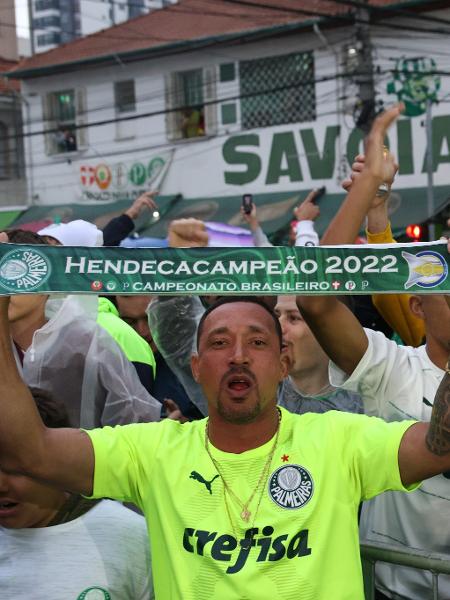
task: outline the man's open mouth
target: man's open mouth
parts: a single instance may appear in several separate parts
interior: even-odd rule
[[[0,501],[0,516],[5,515],[14,510],[19,504],[20,503],[9,501],[10,500]]]
[[[252,384],[248,378],[236,377],[232,377],[228,382],[228,387],[234,391],[244,391],[250,388]]]

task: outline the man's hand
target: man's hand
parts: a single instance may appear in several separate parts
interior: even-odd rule
[[[355,157],[350,176],[341,183],[343,189],[348,193],[354,183],[362,173],[365,167],[365,154],[360,154]],[[385,165],[385,178],[383,183],[387,184],[390,190],[392,185],[399,167],[399,166],[392,154],[388,151],[384,151]],[[384,202],[389,198],[389,193],[381,196],[374,196],[370,209],[375,209],[384,204]]]
[[[320,209],[314,202],[316,196],[318,191],[319,190],[315,189],[310,192],[302,203],[293,209],[293,213],[297,221],[306,221],[304,220],[314,221],[320,214]]]
[[[404,103],[399,103],[385,111],[375,119],[366,141],[365,158],[365,167],[363,171],[368,170],[374,177],[378,178],[380,185],[385,182],[388,182],[395,164],[395,160],[384,145],[385,136],[389,128],[400,115],[404,109]],[[393,174],[395,176],[396,170]]]
[[[386,152],[384,145],[384,141],[387,130],[400,115],[404,107],[403,103],[399,103],[392,108],[384,112],[375,120],[366,142],[366,150],[364,167],[359,175],[355,177],[347,195],[339,210],[322,237],[320,245],[330,245],[353,244],[368,213],[371,209],[377,191],[391,171],[393,161]]]
[[[169,225],[168,232],[169,247],[204,247],[208,245],[209,238],[204,222],[194,218],[186,218],[172,221]]]
[[[356,156],[352,165],[352,171],[349,177],[342,182],[343,189],[348,192],[355,181],[363,170],[365,165],[365,154],[360,154]],[[388,151],[384,151],[385,165],[384,163],[385,171],[383,183],[384,182],[391,188],[398,170],[399,166],[392,154]]]
[[[259,223],[257,217],[257,212],[255,203],[253,201],[252,206],[252,208],[250,213],[246,213],[241,205],[240,211],[243,219],[247,222],[249,226],[252,231],[256,230],[259,226]]]
[[[188,421],[188,420],[182,413],[179,407],[176,402],[171,399],[166,398],[163,403],[166,410],[168,420],[169,419],[179,421],[180,423],[184,423]]]
[[[143,193],[142,195],[137,198],[125,213],[128,216],[133,220],[137,219],[140,215],[146,208],[152,211],[157,210],[157,205],[154,199],[158,192],[157,190]]]
[[[8,234],[5,232],[0,232],[0,243],[8,243],[9,241]]]

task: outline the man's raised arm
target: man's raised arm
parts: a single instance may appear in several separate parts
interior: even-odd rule
[[[409,428],[404,435],[399,450],[399,467],[402,480],[405,486],[441,473],[450,471],[450,369],[448,361],[445,373],[435,396],[430,423],[418,423]]]
[[[89,495],[93,491],[94,453],[89,437],[84,432],[74,429],[49,429],[44,426],[29,390],[18,373],[12,350],[12,344],[9,332],[8,311],[9,297],[2,296],[0,302],[0,467],[3,471],[23,474],[50,484],[64,490]]]
[[[367,140],[365,165],[360,174],[354,181],[346,198],[337,214],[330,224],[320,244],[346,244],[355,240],[363,220],[372,203],[378,188],[384,180],[386,169],[383,143],[387,130],[399,115],[403,107],[400,104],[386,111],[375,120]],[[346,306],[335,297],[329,296],[300,296],[296,299],[301,313],[324,350],[334,363],[348,375],[352,373],[367,350],[368,340],[363,328],[357,319]]]
[[[365,157],[365,164],[361,173],[353,182],[344,201],[322,237],[320,245],[330,245],[353,244],[369,211],[372,206],[378,190],[380,186],[392,178],[396,171],[396,167],[394,159],[390,153],[385,150],[384,143],[387,131],[399,116],[404,107],[401,103],[387,110],[377,117],[366,140]]]

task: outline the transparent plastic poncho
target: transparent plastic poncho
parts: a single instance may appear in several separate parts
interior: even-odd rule
[[[191,368],[191,354],[196,351],[195,347],[197,327],[201,317],[205,310],[199,298],[195,296],[162,297],[158,296],[152,300],[147,309],[149,326],[153,338],[159,350],[170,368],[179,379],[190,399],[205,417],[208,413],[207,402],[200,387],[193,378]]]
[[[89,429],[109,425],[156,421],[160,418],[161,404],[147,392],[140,382],[134,366],[130,363],[112,337],[96,323],[98,301],[96,296],[71,296],[51,298],[47,301],[46,312],[48,322],[34,333],[32,344],[25,352],[22,369],[23,378],[28,385],[48,391],[51,395],[65,404],[72,426]]]

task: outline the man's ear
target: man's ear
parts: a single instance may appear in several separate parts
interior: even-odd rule
[[[424,320],[425,316],[423,310],[422,302],[422,298],[418,295],[411,295],[409,299],[409,306],[411,311],[413,315],[420,319]]]
[[[191,369],[193,376],[194,379],[198,384],[199,380],[199,358],[198,354],[194,353],[196,354],[192,354],[191,359]]]

